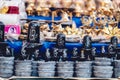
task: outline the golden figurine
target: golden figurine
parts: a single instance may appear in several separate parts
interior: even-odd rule
[[[29,15],[33,15],[33,8],[30,6],[29,5],[26,9],[26,10],[28,14]]]
[[[109,26],[104,28],[103,31],[106,35],[110,37],[115,36],[120,37],[119,30],[120,32],[120,29],[116,26],[117,27],[113,27],[109,25]]]
[[[72,0],[61,0],[61,4],[63,7],[64,8],[69,8],[71,6],[72,2]]]
[[[30,23],[26,23],[23,25],[23,29],[24,28],[28,30],[29,24]]]
[[[75,10],[74,12],[76,13],[76,17],[80,17],[81,16],[81,12],[82,14],[83,12],[82,8],[80,4],[76,3]]]
[[[19,37],[19,39],[24,40],[28,39],[27,38],[27,35],[22,35],[22,33]]]
[[[41,7],[42,11],[41,9],[42,13],[41,15],[44,16],[49,16],[49,10],[50,12],[49,8],[47,8],[43,7],[42,9]]]
[[[22,33],[23,33],[27,34],[28,32],[28,30],[24,29],[22,29]]]
[[[74,10],[76,17],[80,17],[82,13],[83,15],[85,8],[85,4],[83,0],[77,0],[79,1],[74,1],[73,3],[75,6],[74,5],[75,11]]]
[[[40,30],[41,32],[45,31],[49,31],[50,29],[49,30],[49,25],[47,24],[43,24],[45,25],[40,26]]]
[[[40,6],[37,6],[36,11],[37,11],[37,15],[40,16],[41,14],[41,10],[42,10]]]

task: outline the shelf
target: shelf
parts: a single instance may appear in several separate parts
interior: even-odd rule
[[[68,78],[54,77],[43,78],[41,77],[24,77],[14,76],[8,79],[9,80],[120,80],[117,78],[75,78],[77,77],[72,78]],[[7,80],[6,78],[5,80]],[[3,80],[4,80],[4,79],[3,78]]]

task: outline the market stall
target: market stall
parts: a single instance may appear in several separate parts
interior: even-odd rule
[[[115,79],[117,80],[120,76],[120,18],[120,4],[119,0],[61,0],[18,0],[20,1],[13,0],[7,1],[9,0],[3,0],[0,4],[0,19],[1,17],[0,24],[0,77],[12,80],[25,80],[23,79],[35,80],[39,79],[52,80],[81,80],[85,79],[94,80],[98,79],[99,80],[104,79],[111,80]]]

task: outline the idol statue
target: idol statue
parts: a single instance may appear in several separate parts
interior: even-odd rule
[[[83,48],[86,49],[91,49],[92,45],[92,41],[90,36],[86,35],[85,37],[84,35],[83,42]]]
[[[56,47],[59,48],[65,48],[65,35],[61,33],[57,35]]]
[[[41,23],[35,22],[30,22],[28,30],[28,33],[27,42],[32,43],[39,43],[40,37],[39,38],[40,32],[40,28],[39,30],[40,24]]]
[[[113,48],[117,48],[118,42],[118,40],[116,36],[113,36],[111,39],[111,44],[115,47]]]

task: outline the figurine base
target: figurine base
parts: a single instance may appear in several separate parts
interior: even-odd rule
[[[38,55],[37,53],[37,56],[35,56],[35,51],[41,49],[39,48],[43,46],[40,44],[34,44],[32,43],[28,45],[29,46],[25,48],[26,52],[26,55],[30,57],[26,58],[30,60],[33,58],[34,60],[38,60],[39,58],[40,50]]]
[[[95,56],[98,57],[108,57],[111,56],[107,53],[102,54],[104,53],[102,53]]]
[[[84,51],[84,55],[86,60],[94,60],[94,58],[91,52],[91,49],[85,49]]]
[[[68,61],[68,59],[67,52],[65,52],[63,51],[67,48],[62,48],[54,47],[52,51],[54,51],[52,53],[51,60],[54,61]],[[66,53],[65,55],[64,57],[64,53]],[[56,50],[54,53],[55,48]],[[66,56],[66,57],[65,58],[65,56]]]
[[[116,59],[120,60],[120,48],[116,48],[116,56],[117,54]]]
[[[72,57],[70,61],[78,61],[79,59],[77,56],[76,57]]]

